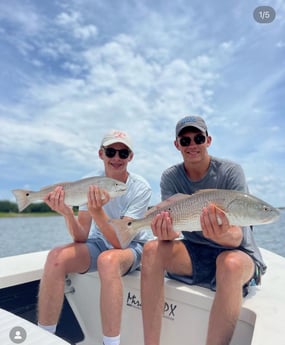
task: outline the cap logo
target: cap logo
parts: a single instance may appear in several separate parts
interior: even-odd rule
[[[126,136],[127,135],[123,132],[119,131],[114,131],[113,135],[114,135],[115,138],[125,138]]]

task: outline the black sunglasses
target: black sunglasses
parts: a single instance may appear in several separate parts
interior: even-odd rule
[[[204,143],[205,143],[207,137],[200,133],[199,133],[194,136],[194,140],[195,144],[200,145]],[[192,138],[184,136],[186,137],[181,137],[179,140],[181,146],[185,147],[190,145],[191,143],[191,139]]]
[[[130,151],[127,149],[120,149],[118,150],[111,147],[106,147],[108,148],[103,147],[105,154],[108,158],[113,158],[116,154],[118,152],[120,158],[123,159],[127,159],[129,157]]]

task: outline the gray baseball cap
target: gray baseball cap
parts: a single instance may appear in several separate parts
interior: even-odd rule
[[[178,137],[180,133],[184,128],[189,127],[194,127],[198,129],[203,132],[207,132],[207,126],[204,120],[199,116],[192,115],[194,116],[187,116],[178,121],[176,125],[176,137]]]

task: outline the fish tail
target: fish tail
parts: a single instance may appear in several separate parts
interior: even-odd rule
[[[18,206],[19,212],[23,211],[27,206],[29,206],[31,202],[30,202],[28,198],[29,192],[30,191],[24,190],[12,190],[12,192],[16,198],[16,201]]]
[[[127,248],[130,243],[136,235],[136,231],[132,225],[132,221],[124,219],[111,219],[109,222],[113,227],[115,231],[120,244],[123,249]]]

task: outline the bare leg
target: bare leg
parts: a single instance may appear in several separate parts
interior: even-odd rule
[[[191,262],[188,253],[183,244],[179,241],[149,241],[144,246],[142,262],[141,283],[142,310],[144,333],[144,345],[159,345],[162,321],[162,316],[164,304],[164,274],[166,269],[167,271],[180,274],[191,274],[192,268]]]
[[[217,289],[211,311],[208,328],[207,345],[228,345],[230,342],[239,316],[242,303],[242,286],[253,276],[254,265],[252,259],[246,254],[240,251],[226,251],[219,255],[217,259],[217,274],[216,272]]]
[[[76,272],[83,272],[88,269],[90,262],[89,252],[87,247],[85,244],[73,243],[68,245],[51,250],[47,258],[42,279],[41,278],[38,301],[38,320],[41,325],[53,325],[57,323],[59,318],[63,302],[65,277],[67,273]]]
[[[101,317],[103,332],[104,336],[113,337],[118,336],[120,333],[122,313],[123,297],[123,288],[122,277],[130,268],[134,260],[133,252],[129,249],[122,250],[118,249],[105,251],[98,256],[98,272],[100,277],[101,283],[100,305],[101,311]]]

